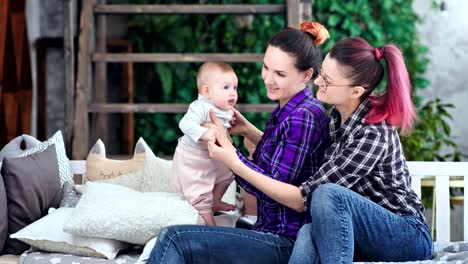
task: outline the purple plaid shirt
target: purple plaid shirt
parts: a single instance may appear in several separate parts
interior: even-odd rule
[[[253,155],[253,160],[248,160],[243,154],[237,151],[239,158],[248,166],[258,172],[280,181],[298,186],[314,175],[321,165],[324,153],[329,144],[328,136],[329,132],[328,125],[329,121],[325,109],[313,96],[310,87],[306,88],[294,96],[283,108],[277,107],[272,113],[266,125],[264,134]],[[235,177],[240,186],[257,198],[257,208],[258,218],[253,230],[264,232],[268,232],[295,238],[299,229],[306,222],[307,212],[299,213],[275,201],[238,176]]]

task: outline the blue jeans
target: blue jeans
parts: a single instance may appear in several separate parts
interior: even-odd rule
[[[304,225],[300,230],[289,263],[295,264],[300,263],[353,263],[353,256],[355,261],[413,261],[430,259],[433,251],[433,242],[428,228],[421,214],[402,216],[393,213],[364,197],[348,189],[335,184],[325,184],[320,186],[313,192],[310,209],[313,223]]]
[[[179,226],[172,226],[162,230],[148,260],[148,264],[170,263],[168,264],[189,263],[209,264],[228,263],[287,263],[292,251],[294,244],[294,239],[270,233],[263,233],[245,229],[211,226],[189,225],[181,225]]]

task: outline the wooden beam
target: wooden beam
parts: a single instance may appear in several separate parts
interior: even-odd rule
[[[107,61],[100,61],[95,64],[94,87],[94,101],[97,103],[105,103],[107,100]],[[91,136],[92,142],[99,137],[105,143],[107,143],[108,127],[108,121],[107,116],[99,113],[92,115],[91,130]],[[107,44],[106,40],[107,36],[107,22],[106,15],[100,13],[97,17],[97,27],[96,38],[97,40],[96,51],[100,53],[106,53],[107,49]],[[97,0],[97,4],[105,4],[107,0]]]
[[[29,47],[24,45],[28,41],[25,41],[26,33],[25,35],[26,30],[25,7],[25,2],[26,1],[22,0],[11,1],[10,14],[9,14],[11,21],[10,27],[11,26],[13,46],[14,47],[13,51],[15,55],[16,67],[16,74],[18,85],[22,77],[21,74],[23,59],[24,54],[26,50],[29,52]]]
[[[262,62],[264,54],[258,53],[240,53],[236,54],[224,53],[153,53],[109,53],[105,54],[101,53],[96,53],[93,57],[93,61],[100,62],[104,61],[107,62],[195,62],[214,61],[237,62]]]
[[[300,5],[299,0],[287,0],[287,26],[290,27],[295,28],[299,28],[300,24],[302,21],[300,20],[301,18],[299,5]]]
[[[88,110],[89,112],[94,113],[183,113],[187,111],[189,104],[150,104],[114,103],[112,104],[90,104]],[[275,104],[239,104],[235,106],[239,111],[252,113],[269,112],[273,111],[277,105]]]
[[[299,11],[301,15],[301,21],[300,19],[301,24],[303,21],[312,21],[312,10],[313,0],[301,0],[300,3],[299,7],[300,9]]]
[[[68,154],[71,158],[73,128],[74,112],[75,81],[75,49],[74,44],[75,22],[75,1],[71,0],[67,0],[63,2],[64,16],[64,51],[65,73],[65,129],[64,134],[65,148]]]
[[[6,48],[6,40],[7,30],[8,20],[9,0],[5,0],[7,1],[0,1],[0,85],[3,80],[5,56]]]
[[[271,5],[229,5],[181,5],[177,4],[165,5],[143,5],[115,4],[113,5],[97,5],[95,8],[95,14],[236,14],[240,15],[253,14],[284,14],[286,10],[286,6],[281,4]]]
[[[93,31],[93,10],[94,0],[83,0],[83,7],[80,22],[79,50],[78,59],[78,68],[76,88],[76,98],[75,105],[76,107],[73,134],[72,159],[84,159],[87,153],[89,136],[88,119],[88,97],[90,90],[90,72],[89,67],[91,64],[90,59],[91,59],[90,55],[92,50],[92,41],[91,39]]]

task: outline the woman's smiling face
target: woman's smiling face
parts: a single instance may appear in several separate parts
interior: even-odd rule
[[[279,101],[280,105],[284,106],[289,100],[306,86],[306,82],[310,79],[308,71],[303,72],[298,70],[295,65],[296,59],[279,48],[272,46],[268,46],[264,56],[263,64],[262,75],[267,91],[267,95],[270,100]]]

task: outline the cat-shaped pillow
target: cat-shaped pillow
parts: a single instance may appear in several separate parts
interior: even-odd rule
[[[141,137],[136,144],[133,158],[128,160],[114,160],[106,158],[104,143],[99,139],[91,150],[86,161],[86,170],[85,181],[103,182],[115,184],[127,187],[140,192],[175,192],[172,174],[172,161],[166,160],[156,157],[144,140]]]

